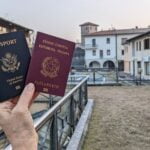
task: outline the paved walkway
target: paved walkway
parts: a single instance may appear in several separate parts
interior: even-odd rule
[[[93,112],[91,121],[89,126],[89,130],[82,150],[150,150],[150,86],[140,87],[133,87],[89,87],[89,98],[93,98],[95,101],[94,111]]]

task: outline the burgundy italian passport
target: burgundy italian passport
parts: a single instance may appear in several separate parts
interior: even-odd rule
[[[64,95],[68,77],[72,60],[72,58],[75,46],[75,43],[50,35],[44,33],[38,32],[37,35],[34,48],[33,50],[32,57],[30,64],[26,81],[26,83],[30,83],[31,82],[35,84],[36,91],[50,94],[59,96],[63,96]]]
[[[29,48],[28,48],[24,33],[22,32],[11,32],[13,33],[0,34],[0,102],[7,100],[16,96],[20,95],[24,87],[25,83],[25,81],[29,65],[30,59],[30,55]]]

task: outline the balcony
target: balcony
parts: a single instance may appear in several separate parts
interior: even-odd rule
[[[85,43],[85,49],[87,50],[91,50],[99,48],[98,47],[98,45],[86,44]]]

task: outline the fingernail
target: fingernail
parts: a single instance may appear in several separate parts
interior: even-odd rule
[[[33,83],[29,83],[26,87],[28,91],[30,91],[34,89],[34,84]]]

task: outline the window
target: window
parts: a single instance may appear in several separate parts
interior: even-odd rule
[[[93,50],[92,52],[93,56],[96,56],[96,50]]]
[[[138,42],[136,42],[136,51],[138,51]]]
[[[89,28],[87,27],[84,29],[89,30]]]
[[[122,45],[126,43],[127,39],[128,38],[123,38],[122,37],[121,42]]]
[[[150,49],[150,39],[145,39],[144,42],[144,49]]]
[[[141,51],[141,41],[139,41],[139,51]]]
[[[107,54],[109,57],[110,53],[110,50],[107,50]]]
[[[139,60],[137,63],[137,67],[140,68],[141,68],[141,62]]]
[[[107,38],[106,41],[107,44],[110,44],[110,38]]]
[[[100,58],[103,58],[103,50],[100,50]]]
[[[96,39],[92,39],[92,46],[95,47],[96,45]]]
[[[123,51],[122,49],[121,54],[124,55],[124,50]]]
[[[149,62],[145,62],[144,64],[145,70],[145,75],[150,75],[150,63]]]

